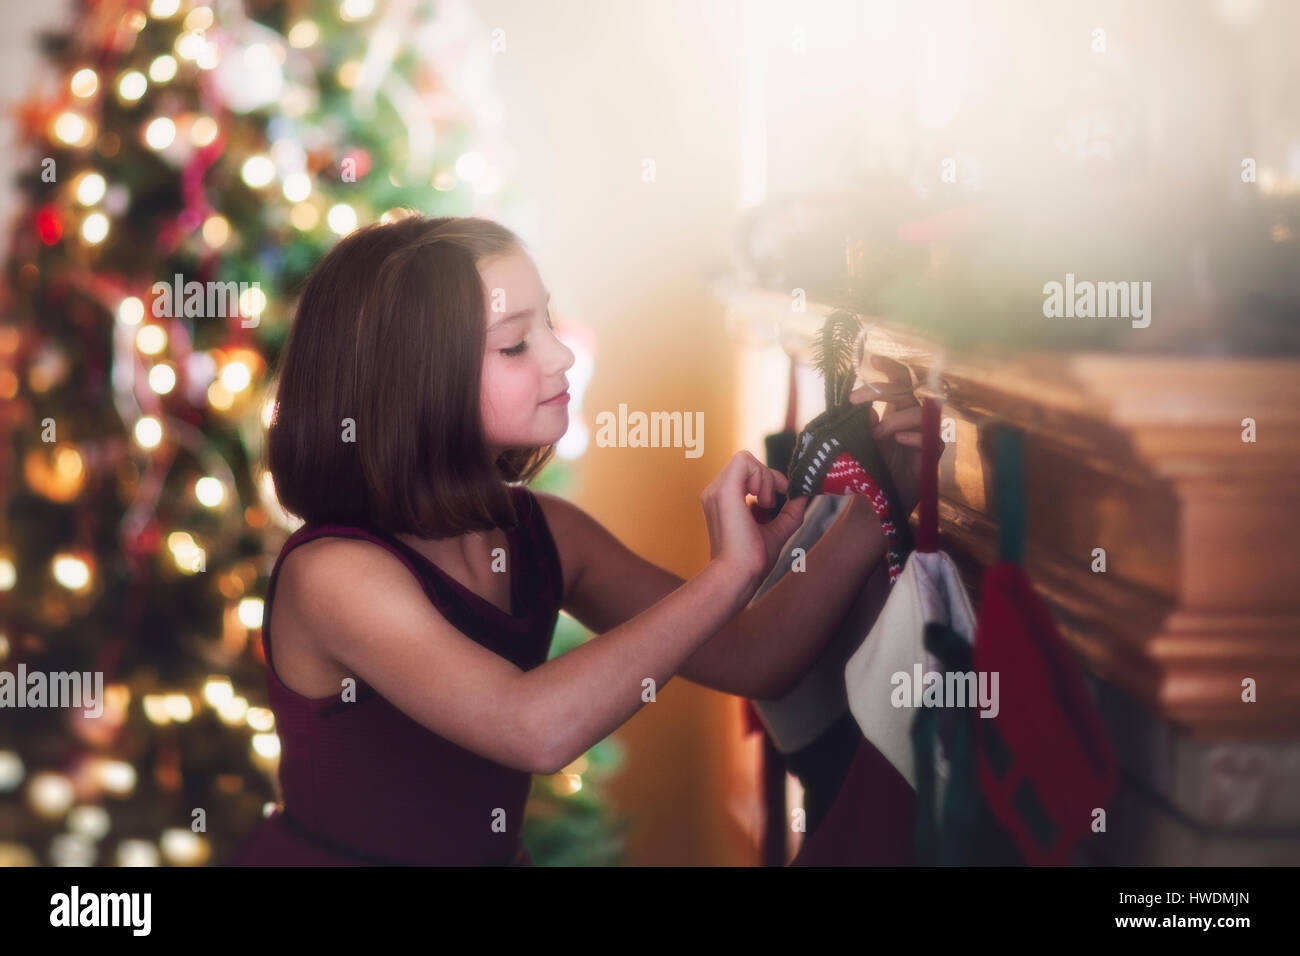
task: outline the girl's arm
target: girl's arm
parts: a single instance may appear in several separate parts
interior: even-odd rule
[[[558,772],[632,717],[650,698],[650,688],[657,694],[699,647],[735,616],[757,584],[713,560],[701,572],[622,625],[555,658],[524,675],[525,705],[547,745],[544,765],[548,772]]]
[[[694,652],[742,608],[759,583],[751,570],[715,557],[701,572],[622,625],[599,637],[526,672],[459,632],[434,608],[418,581],[395,555],[369,542],[343,539],[306,543],[313,556],[281,580],[277,596],[327,654],[417,723],[462,747],[501,764],[536,773],[556,773],[630,718],[647,700],[643,684],[648,678],[660,690]]]
[[[772,588],[746,607],[689,659],[688,667],[721,691],[762,700],[778,699],[788,692],[820,657],[837,626],[873,572],[882,567],[887,541],[868,499],[856,495],[804,557],[804,572],[787,571]]]
[[[751,606],[745,608],[687,660],[679,673],[692,681],[730,694],[766,700],[782,697],[815,662],[831,638],[836,625],[885,556],[886,538],[867,499],[856,497],[806,555],[806,573],[789,572]],[[621,623],[681,585],[682,579],[633,553],[589,515],[560,498],[538,493],[562,552],[560,558],[577,585],[566,589],[565,610],[597,634]],[[911,373],[902,364],[874,355],[871,364],[888,375],[889,382],[862,386],[850,394],[853,403],[882,401],[892,410],[872,429],[885,457],[908,515],[919,501],[921,408],[911,390]],[[885,588],[868,605],[876,615],[883,603]]]
[[[728,619],[714,636],[691,654],[677,673],[691,681],[729,694],[760,699],[778,698],[813,665],[866,580],[884,558],[886,542],[878,521],[867,500],[856,495],[806,555],[804,573],[789,572],[758,600]],[[620,625],[682,586],[683,579],[635,554],[585,511],[560,497],[536,491],[556,541],[567,578],[565,610],[598,636]]]

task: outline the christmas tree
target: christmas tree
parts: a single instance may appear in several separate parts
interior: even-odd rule
[[[265,588],[274,557],[298,521],[280,508],[263,462],[263,442],[274,400],[272,375],[303,279],[332,243],[362,223],[404,214],[496,216],[511,203],[492,140],[500,110],[485,82],[491,38],[458,3],[357,1],[272,3],[82,0],[75,30],[41,38],[59,89],[26,102],[19,119],[32,155],[15,178],[26,205],[13,227],[0,300],[0,383],[6,504],[0,519],[0,667],[10,675],[9,692],[34,700],[17,673],[86,675],[84,706],[5,706],[0,721],[0,841],[0,864],[222,864],[274,801],[279,743],[267,698],[260,634]],[[559,775],[537,778],[524,836],[536,864],[616,862],[620,842],[592,784],[618,764],[617,748],[608,741]],[[534,486],[559,490],[568,479],[567,465],[557,458]],[[562,615],[555,653],[586,637],[575,621]],[[103,674],[98,704],[90,704],[94,673]]]

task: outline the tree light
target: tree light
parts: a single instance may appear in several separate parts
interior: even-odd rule
[[[137,442],[142,448],[151,449],[155,447],[160,443],[162,436],[162,429],[160,421],[155,416],[144,416],[135,423],[134,436]]]
[[[82,223],[81,233],[84,240],[91,245],[99,244],[107,235],[109,230],[109,222],[106,216],[100,212],[93,212]]]
[[[88,98],[94,95],[98,87],[98,77],[95,71],[89,68],[84,68],[75,72],[70,81],[70,88],[73,95],[82,98]]]
[[[274,167],[271,161],[267,156],[259,154],[250,157],[246,160],[241,169],[241,177],[248,186],[255,188],[261,188],[270,183],[274,176]]]
[[[225,487],[220,480],[211,476],[205,476],[198,479],[195,484],[195,496],[200,503],[209,508],[214,508],[221,504],[225,496]]]
[[[254,629],[262,627],[263,613],[263,599],[252,597],[241,599],[238,606],[237,615],[240,622],[245,628]]]
[[[145,140],[148,146],[156,150],[161,150],[171,145],[175,137],[175,124],[169,117],[158,117],[149,123],[145,131]]]
[[[147,90],[148,83],[144,75],[137,71],[132,70],[124,73],[119,79],[117,86],[118,95],[123,101],[132,102],[140,100]]]
[[[169,54],[163,54],[154,59],[151,63],[149,69],[149,77],[156,83],[166,83],[175,77],[178,67],[177,61]]]
[[[96,203],[104,196],[106,189],[106,183],[104,177],[96,172],[88,172],[79,179],[76,190],[77,201],[84,206],[90,206]]]

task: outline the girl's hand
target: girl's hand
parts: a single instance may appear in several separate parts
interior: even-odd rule
[[[775,507],[777,491],[788,492],[788,479],[781,471],[765,467],[751,454],[742,450],[738,452],[701,494],[701,504],[704,511],[710,539],[711,559],[732,567],[756,588],[770,570],[785,543],[802,522],[808,500],[806,496],[788,501],[772,521],[760,524],[747,502],[746,494],[756,495],[758,507],[769,508]]]
[[[877,421],[874,409],[871,416],[874,424],[872,435],[889,470],[906,514],[910,514],[919,502],[919,487],[922,464],[922,408],[912,392],[910,371],[900,363],[882,356],[872,356],[872,366],[888,375],[888,382],[876,383],[877,392],[868,386],[862,386],[852,392],[850,398],[854,403],[884,401],[887,409],[883,417]],[[944,445],[940,442],[939,455],[943,453]]]

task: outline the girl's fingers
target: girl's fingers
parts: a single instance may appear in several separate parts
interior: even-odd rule
[[[888,389],[899,396],[897,401],[891,400],[891,404],[896,408],[906,408],[920,405],[913,392],[912,379],[910,369],[901,363],[882,355],[872,355],[872,365],[886,374],[889,380]]]
[[[922,410],[919,405],[908,408],[901,409],[886,417],[871,430],[874,438],[881,438],[900,431],[910,431],[918,429],[922,423]]]
[[[911,394],[910,388],[885,382],[864,384],[853,390],[850,394],[850,401],[856,404],[880,401],[893,403],[899,400],[906,400]]]
[[[770,508],[774,503],[774,495],[772,491],[774,483],[773,475],[774,473],[772,469],[766,468],[760,474],[758,490],[755,492],[759,505],[764,508]]]
[[[872,365],[878,369],[885,372],[891,382],[902,384],[911,389],[911,374],[909,369],[901,363],[882,355],[877,354],[872,356]]]

